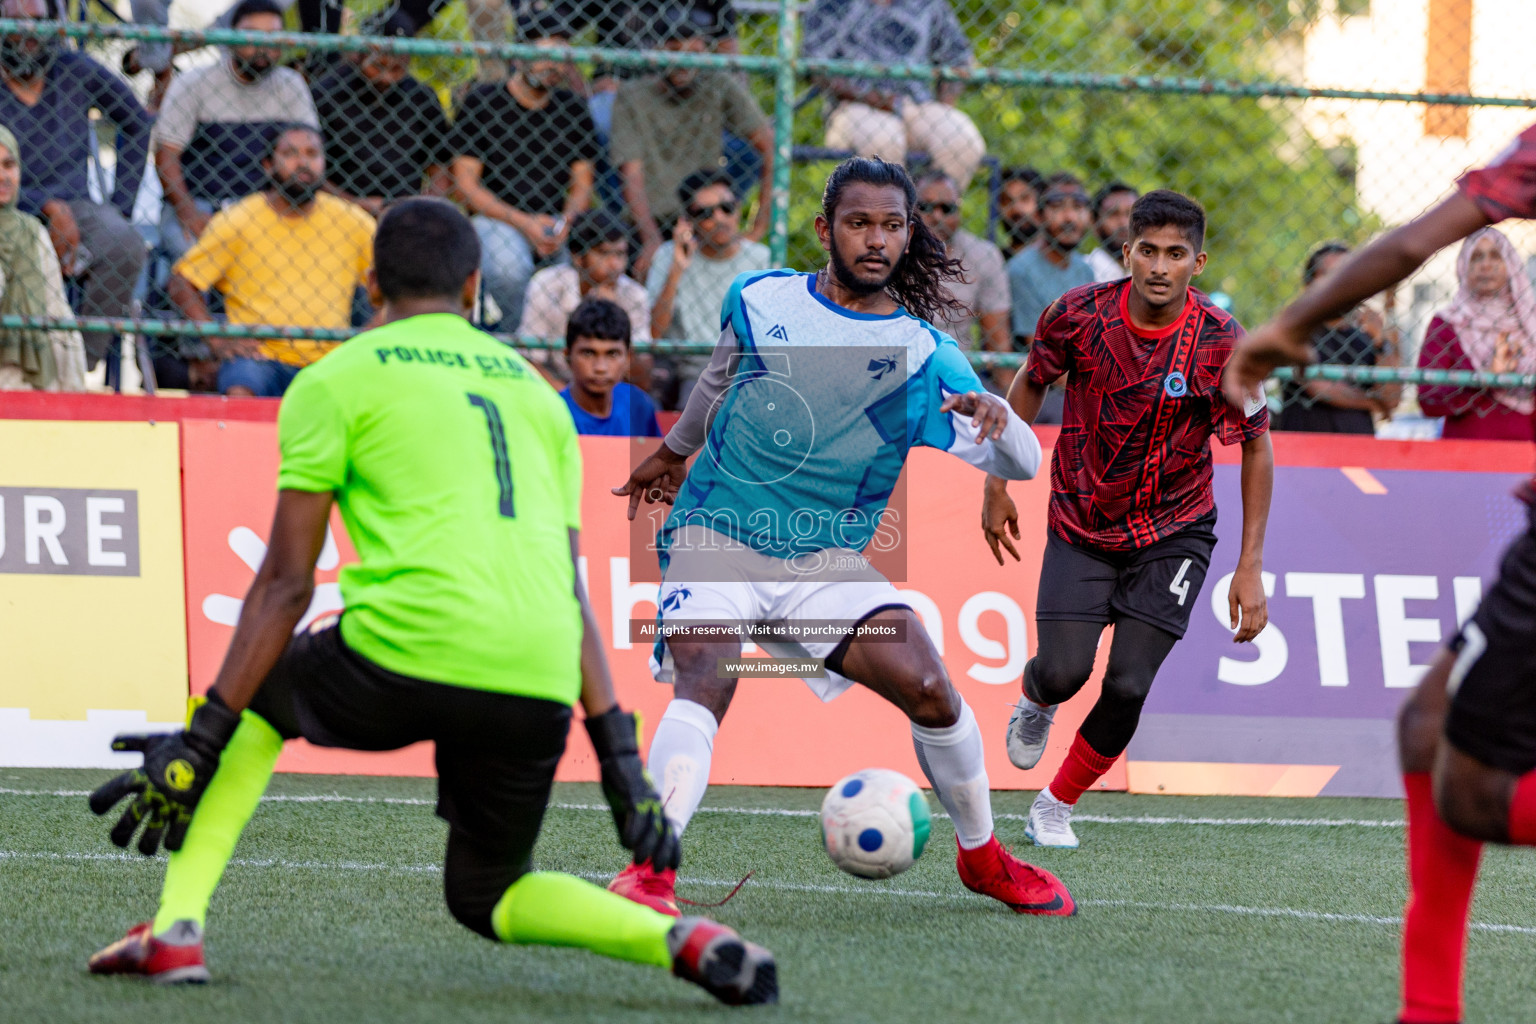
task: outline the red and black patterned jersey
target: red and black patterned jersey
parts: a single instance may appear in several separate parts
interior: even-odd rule
[[[1045,386],[1066,374],[1066,405],[1062,430],[1053,455],[1049,527],[1067,542],[1115,552],[1144,547],[1185,529],[1213,508],[1211,434],[1227,445],[1254,439],[1268,430],[1268,410],[1261,405],[1247,417],[1224,401],[1220,388],[1222,371],[1242,331],[1239,323],[1192,288],[1178,321],[1152,334],[1132,327],[1128,306],[1130,280],[1078,287],[1064,294],[1043,315],[1025,368],[1031,382]]]
[[[1475,203],[1492,224],[1506,219],[1536,217],[1536,123],[1519,135],[1485,167],[1469,171],[1457,181],[1456,186],[1460,192]]]
[[[1536,218],[1536,123],[1521,132],[1508,146],[1485,167],[1466,172],[1456,183],[1457,189],[1477,206],[1492,224],[1511,218]],[[1529,504],[1536,505],[1536,478],[1525,483],[1517,492],[1520,498]]]

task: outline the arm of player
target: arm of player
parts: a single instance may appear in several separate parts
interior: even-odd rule
[[[916,443],[942,449],[987,472],[1008,479],[1032,479],[1038,471],[1041,460],[1041,447],[1031,428],[1003,400],[985,391],[965,356],[953,342],[946,341],[936,348],[928,368],[924,370],[929,402]],[[937,416],[931,413],[937,400]]]
[[[571,528],[568,532],[574,571],[575,591],[583,621],[580,667],[581,675],[581,701],[585,714],[585,725],[599,761],[602,788],[613,815],[621,844],[633,853],[635,863],[649,861],[660,870],[676,867],[680,860],[679,840],[665,817],[661,801],[645,771],[639,755],[639,725],[635,714],[623,712],[617,703],[601,637],[579,571],[579,531]]]
[[[314,568],[323,546],[334,494],[286,489],[280,491],[266,555],[245,600],[227,653],[210,691],[237,713],[247,707],[284,650],[310,604],[314,588]]]
[[[722,330],[710,362],[696,383],[684,411],[653,454],[635,469],[625,484],[612,490],[612,494],[629,497],[628,519],[633,521],[641,502],[672,504],[686,476],[686,460],[704,446],[712,411],[730,383],[731,358],[740,350],[734,328],[728,320]]]
[[[1348,256],[1344,262],[1266,324],[1246,336],[1236,348],[1225,370],[1223,389],[1230,404],[1240,408],[1274,369],[1286,365],[1303,366],[1314,359],[1310,339],[1323,322],[1341,316],[1363,301],[1405,279],[1440,249],[1490,223],[1488,216],[1467,196],[1458,191],[1418,218],[1391,231]]]
[[[1007,401],[1012,411],[1026,423],[1032,426],[1046,399],[1051,382],[1062,378],[1066,372],[1067,349],[1071,324],[1065,313],[1065,305],[1058,300],[1041,313],[1025,369],[1013,375],[1007,394]],[[984,538],[998,563],[1005,564],[1001,551],[1006,549],[1016,562],[1020,556],[1013,542],[1020,538],[1016,505],[1006,491],[1007,479],[1001,474],[989,473],[984,486],[981,520]]]
[[[1002,400],[986,392],[973,391],[948,396],[940,406],[940,414],[948,414],[953,428],[954,440],[946,450],[989,474],[1007,480],[1028,480],[1036,476],[1042,460],[1042,448],[1031,428]]]
[[[1049,385],[1034,381],[1027,372],[1021,372],[1015,375],[1007,393],[1007,402],[1015,413],[1028,424],[1032,425],[1039,414],[1049,390]]]
[[[217,770],[222,753],[239,724],[241,715],[282,653],[311,600],[314,568],[324,540],[333,494],[281,490],[267,554],[245,599],[228,653],[205,702],[194,710],[185,729],[176,733],[117,736],[112,749],[143,753],[143,766],[114,777],[89,795],[92,811],[103,815],[127,795],[133,797],[111,832],[112,842],[125,849],[141,823],[145,826],[137,848],[147,856],[153,856],[163,836],[167,850],[179,850],[199,800]]]
[[[1005,564],[1001,552],[1005,548],[1017,562],[1021,558],[1012,541],[1020,538],[1016,506],[1006,490],[1007,479],[1003,475],[989,473],[984,486],[982,513],[982,526],[984,537],[999,565]],[[1026,370],[1015,374],[1007,394],[1007,401],[1014,413],[1027,424],[1032,425],[1039,413],[1049,389],[1049,385],[1035,381]]]
[[[1242,442],[1241,483],[1243,522],[1240,556],[1229,590],[1229,609],[1232,629],[1237,630],[1233,642],[1242,643],[1252,641],[1267,624],[1267,599],[1262,578],[1263,549],[1274,481],[1273,449],[1269,433],[1265,431],[1256,437]]]

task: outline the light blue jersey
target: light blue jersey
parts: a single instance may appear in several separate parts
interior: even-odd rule
[[[1040,446],[1029,428],[1013,414],[1001,440],[977,442],[970,416],[939,411],[950,394],[985,390],[953,339],[902,309],[887,315],[862,314],[840,307],[816,292],[816,275],[780,270],[738,276],[723,303],[721,341],[681,420],[665,440],[679,454],[699,453],[658,538],[664,564],[672,535],[685,524],[699,524],[742,541],[761,553],[784,559],[833,547],[864,551],[890,517],[887,507],[911,446],[924,445],[953,453],[981,469],[1011,479],[1031,478],[1040,466]]]

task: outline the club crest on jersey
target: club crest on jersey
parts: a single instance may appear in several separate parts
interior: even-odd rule
[[[1172,398],[1181,398],[1187,394],[1188,388],[1186,377],[1182,372],[1174,371],[1165,378],[1163,387],[1166,394]]]
[[[662,612],[668,612],[678,610],[682,602],[691,596],[691,591],[685,587],[679,587],[668,593],[662,604]]]
[[[898,361],[894,356],[870,359],[867,368],[874,380],[880,380],[888,373],[892,373],[897,369]]]
[[[781,324],[775,324],[767,333],[768,337],[777,339],[787,343],[790,339],[786,328]]]

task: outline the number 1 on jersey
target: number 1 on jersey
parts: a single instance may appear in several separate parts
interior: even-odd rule
[[[512,519],[515,515],[513,483],[505,432],[499,410],[494,402],[480,395],[471,393],[467,396],[470,403],[480,409],[484,415],[489,429],[499,492],[499,515]]]

